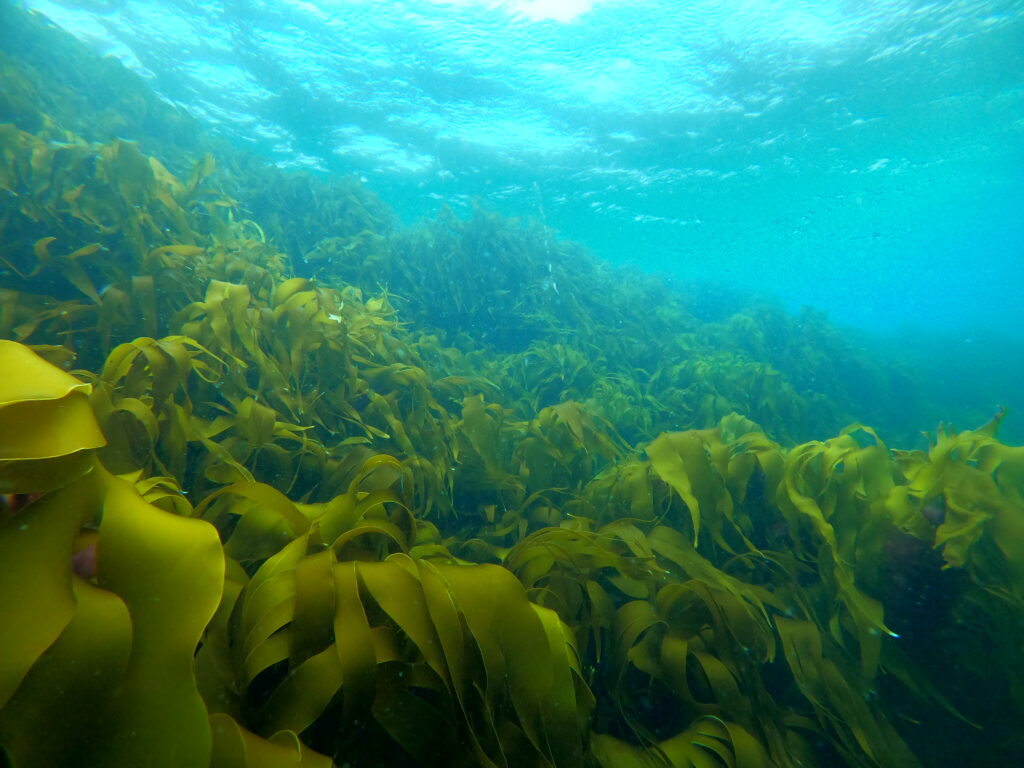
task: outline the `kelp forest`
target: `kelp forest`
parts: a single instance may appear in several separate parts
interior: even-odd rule
[[[816,311],[791,314],[763,303],[715,313],[711,299],[661,279],[599,262],[537,221],[505,218],[484,203],[408,227],[358,181],[275,169],[205,131],[112,59],[100,59],[44,21],[5,4],[0,17],[10,41],[0,60],[0,766],[309,767],[799,768],[1017,765],[1024,754],[1024,449],[999,442],[1001,412],[979,411],[972,430],[925,423],[913,372],[860,351]]]

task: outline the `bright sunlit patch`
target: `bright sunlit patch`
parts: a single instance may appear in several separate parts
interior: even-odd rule
[[[588,12],[599,0],[516,0],[512,5],[516,13],[533,21],[551,20],[563,22],[570,22]]]
[[[481,6],[489,8],[502,8],[517,17],[531,21],[546,21],[571,22],[589,12],[592,8],[605,0],[427,0],[425,1],[439,5],[470,6]]]
[[[828,43],[834,35],[833,25],[829,21],[813,12],[803,9],[794,9],[784,15],[781,20],[788,36],[792,39],[808,43]]]
[[[428,170],[436,165],[435,159],[429,155],[413,151],[385,137],[359,133],[352,133],[352,126],[342,126],[334,132],[334,137],[342,142],[333,150],[335,155],[358,157],[371,161],[381,170],[403,173],[411,172],[416,173]]]

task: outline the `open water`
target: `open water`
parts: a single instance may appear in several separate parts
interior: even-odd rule
[[[883,332],[907,327],[954,332],[960,342],[992,332],[1020,336],[1024,314],[1024,7],[1013,0],[905,1],[889,0],[698,0],[494,0],[199,2],[63,2],[40,0],[25,3],[145,77],[159,94],[280,165],[360,175],[409,220],[480,196],[508,215],[535,215],[606,260],[777,296],[789,307],[818,306],[839,324]]]

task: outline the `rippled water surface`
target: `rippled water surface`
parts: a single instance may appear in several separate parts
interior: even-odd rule
[[[961,342],[988,333],[1017,334],[1024,325],[1024,215],[1024,5],[1007,0],[932,2],[857,0],[821,2],[625,0],[420,0],[416,2],[37,2],[27,3],[150,79],[155,89],[228,135],[287,165],[360,174],[409,220],[480,195],[504,212],[538,216],[607,259],[780,296],[791,307],[813,303],[841,324],[886,331],[906,326],[952,332]]]

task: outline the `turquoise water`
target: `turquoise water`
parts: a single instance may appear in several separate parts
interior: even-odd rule
[[[614,0],[355,2],[42,2],[26,3],[150,79],[154,88],[232,138],[286,165],[360,174],[409,220],[480,195],[506,213],[538,216],[605,259],[776,296],[789,306],[815,305],[841,325],[886,331],[913,326],[973,338],[991,331],[1019,336],[1024,323],[1024,121],[1024,6],[1019,2],[756,2],[622,2]]]

